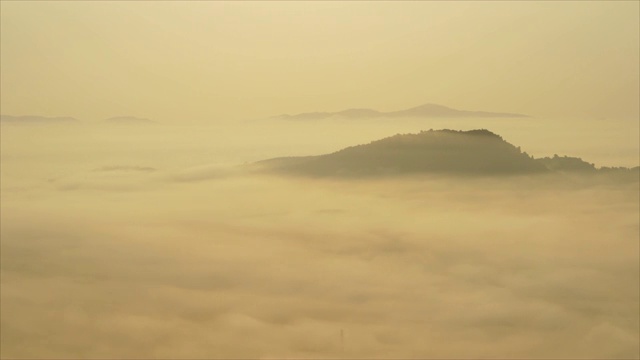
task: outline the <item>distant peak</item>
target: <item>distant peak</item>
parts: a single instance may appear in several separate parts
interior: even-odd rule
[[[310,112],[293,115],[279,116],[282,118],[297,120],[318,120],[335,117],[350,118],[405,118],[409,117],[416,118],[495,118],[517,118],[528,117],[527,115],[512,113],[459,110],[447,106],[431,103],[426,103],[418,106],[402,110],[387,112],[381,112],[375,109],[361,108],[353,108],[335,112]]]
[[[30,115],[20,116],[0,115],[0,122],[4,123],[27,124],[41,124],[64,123],[75,123],[80,121],[75,118],[71,117],[51,117]]]

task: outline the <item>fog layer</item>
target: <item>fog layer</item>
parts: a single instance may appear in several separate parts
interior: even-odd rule
[[[190,143],[120,132],[120,136],[73,139],[71,135],[49,138],[42,132],[28,140],[13,128],[13,142],[5,143],[8,133],[3,126],[1,228],[1,354],[3,358],[465,358],[638,358],[639,354],[639,183],[622,184],[566,175],[515,176],[506,180],[433,177],[377,180],[304,180],[270,176],[241,176],[228,171],[218,178],[198,177],[233,161],[195,131]],[[267,147],[265,142],[242,156],[266,158],[287,150]],[[208,166],[206,149],[214,153]],[[15,141],[33,141],[30,146]]]

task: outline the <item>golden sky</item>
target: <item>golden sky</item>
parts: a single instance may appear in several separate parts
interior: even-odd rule
[[[431,102],[462,109],[514,112],[550,117],[626,118],[638,121],[640,76],[639,1],[596,2],[333,2],[1,2],[1,113],[16,115],[72,116],[91,121],[119,115],[147,117],[170,123],[208,123],[309,111],[335,111],[356,106],[391,111]]]

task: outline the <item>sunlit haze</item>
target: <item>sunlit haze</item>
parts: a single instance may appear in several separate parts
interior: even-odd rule
[[[622,118],[637,121],[639,112],[639,44],[638,2],[387,2],[139,2],[2,2],[1,26],[2,54],[2,110],[4,114],[24,115],[71,116],[91,120],[120,115],[136,115],[173,123],[210,123],[284,113],[366,107],[390,111],[428,102],[474,110],[499,110],[551,117]]]
[[[357,2],[105,1],[0,1],[0,358],[19,359],[640,359],[640,3],[636,1],[455,1]]]

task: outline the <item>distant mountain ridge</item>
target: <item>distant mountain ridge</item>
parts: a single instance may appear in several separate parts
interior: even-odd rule
[[[364,118],[405,118],[409,117],[428,118],[454,118],[458,117],[463,118],[475,117],[482,118],[518,118],[529,117],[528,115],[513,113],[475,111],[459,110],[444,106],[435,104],[428,103],[422,105],[407,109],[389,112],[382,112],[372,109],[349,109],[336,112],[311,112],[292,115],[286,114],[275,116],[275,118],[293,120],[319,120],[333,117],[353,119]]]
[[[62,124],[81,123],[82,121],[72,117],[52,117],[29,115],[22,116],[0,115],[0,122],[4,124],[35,124],[39,125],[52,124]],[[131,116],[117,116],[102,120],[102,123],[117,124],[160,124],[159,122],[151,119]]]
[[[427,174],[438,174],[470,176],[475,175],[501,175],[540,174],[556,172],[586,172],[595,173],[599,171],[620,172],[628,171],[637,173],[638,168],[604,168],[600,170],[579,158],[559,157],[536,159],[506,141],[500,136],[485,129],[467,131],[445,130],[435,130],[423,131],[417,134],[400,134],[365,144],[349,147],[330,154],[315,156],[277,158],[260,161],[251,165],[254,171],[317,177],[370,177]]]
[[[70,117],[56,117],[34,116],[22,116],[0,115],[0,122],[8,124],[53,124],[76,123],[80,121],[76,118]]]

